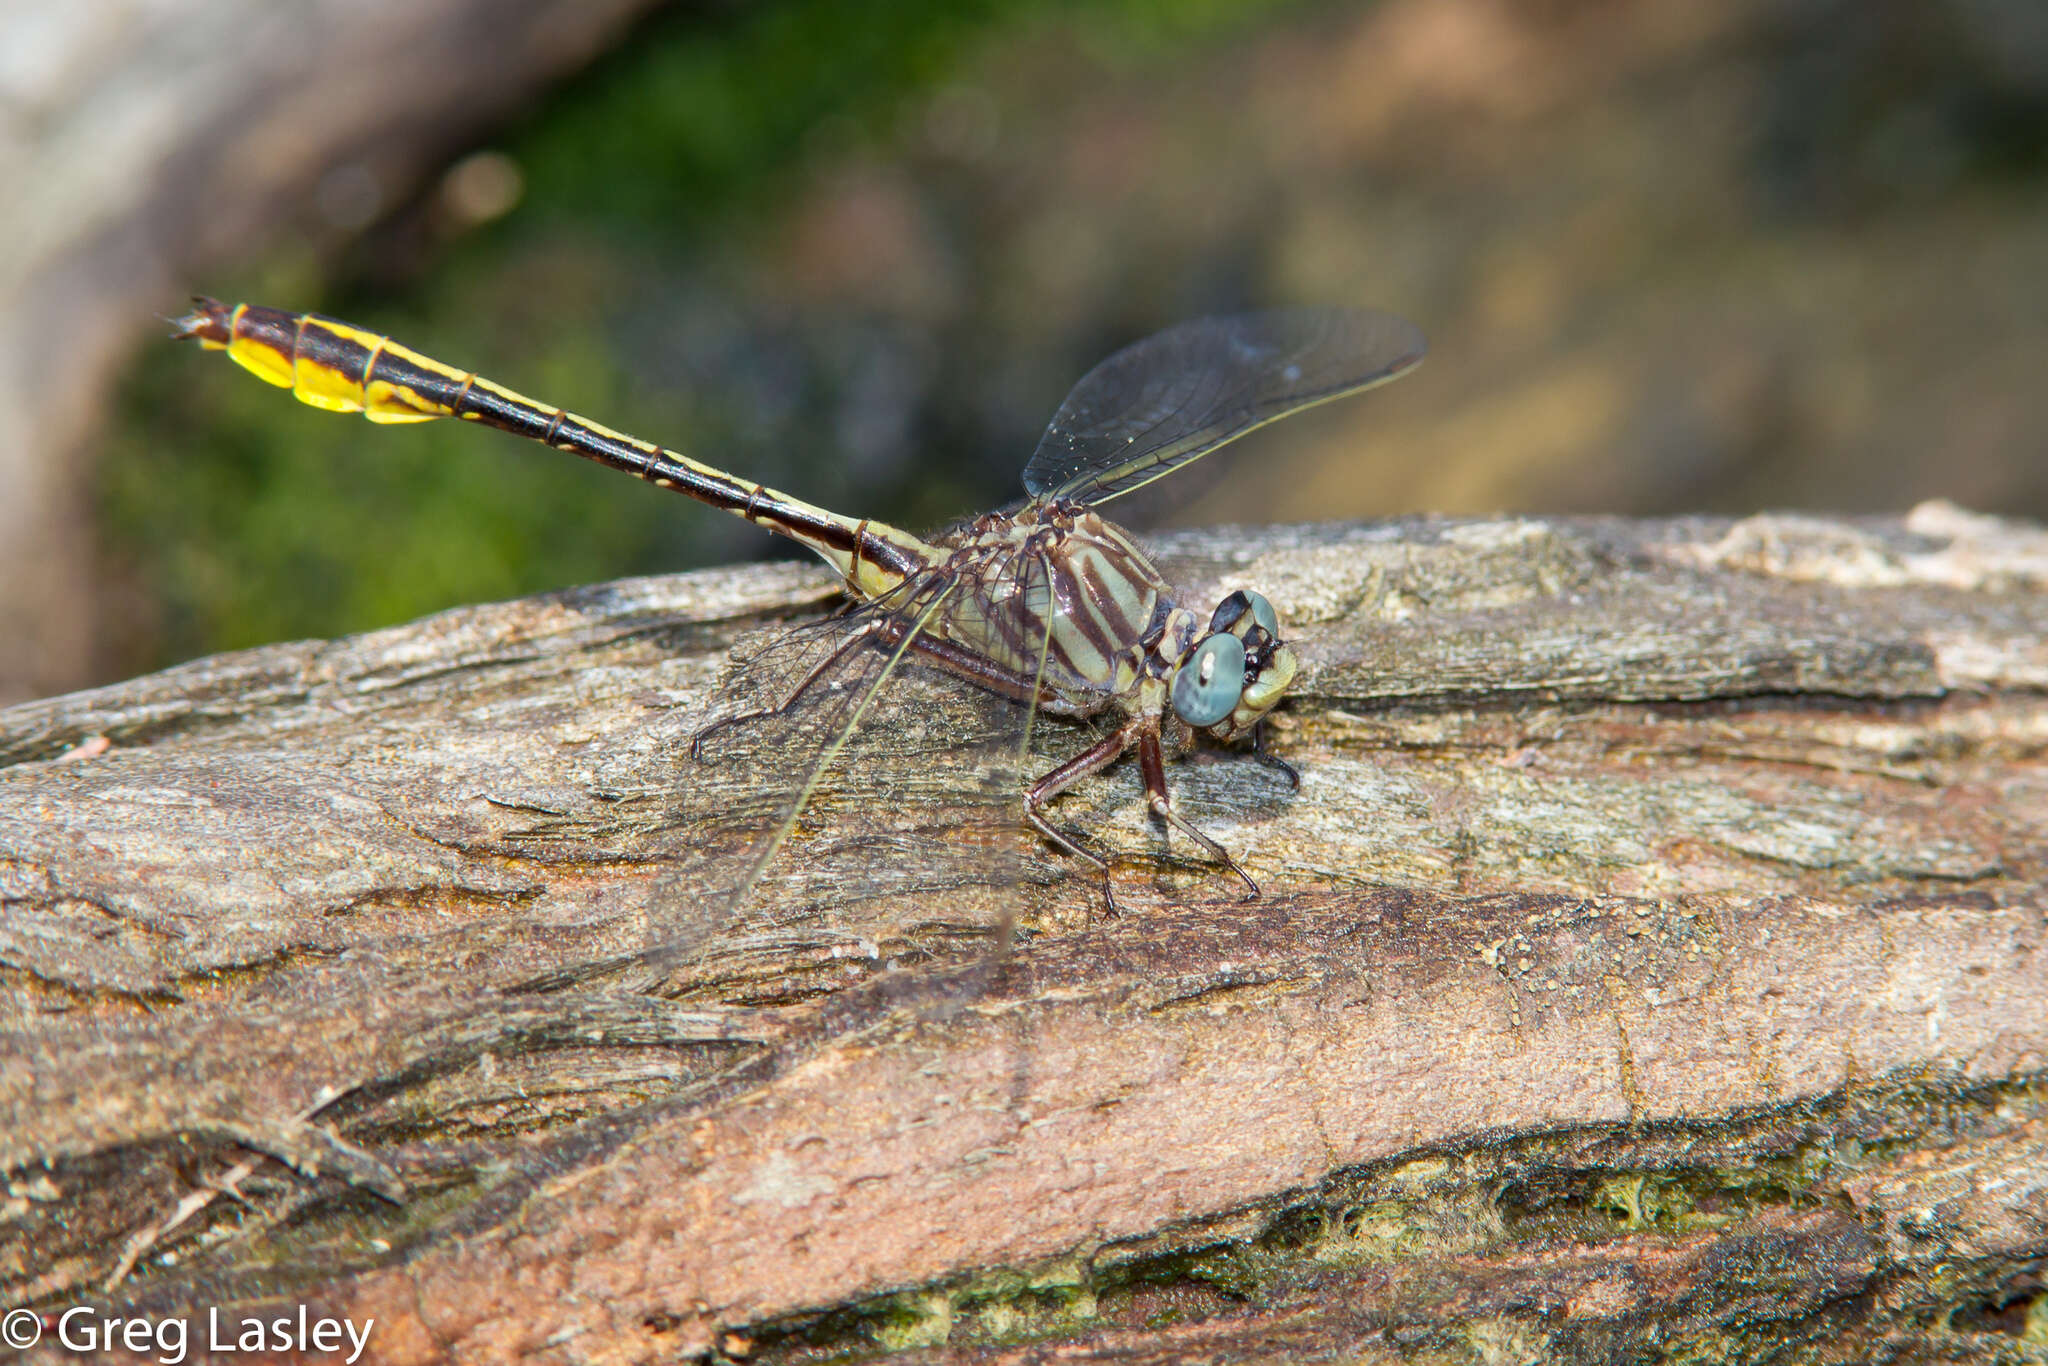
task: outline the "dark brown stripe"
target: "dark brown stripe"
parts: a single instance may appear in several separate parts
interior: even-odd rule
[[[771,527],[800,533],[803,538],[845,553],[852,552],[856,539],[851,529],[836,521],[806,513],[782,512],[772,505],[760,514],[758,521]],[[865,538],[870,549],[882,543],[876,538]]]
[[[371,348],[317,325],[325,320],[309,316],[297,330],[295,344],[289,354],[295,362],[306,362],[330,370],[359,385],[363,382],[376,355]]]
[[[1046,647],[1047,631],[1055,595],[1052,590],[1052,568],[1046,556],[1027,542],[1021,545],[1012,544],[1011,552],[1001,563],[1002,573],[1018,585],[1020,590],[1007,609],[999,612],[990,624],[991,634],[1000,639],[1009,656],[1025,670],[1035,672],[1038,666],[1037,652]],[[1046,611],[1037,610],[1032,603],[1033,569],[1040,570],[1039,578],[1045,590]]]
[[[458,377],[427,369],[385,350],[372,354],[367,348],[324,332],[309,333],[302,352],[317,364],[339,368],[326,358],[328,354],[341,355],[352,351],[361,354],[360,370],[353,376],[361,383],[377,382],[415,393],[425,406],[413,405],[418,411],[457,410],[466,380],[474,376]]]
[[[1075,566],[1076,577],[1083,589],[1080,596],[1085,605],[1082,615],[1070,617],[1079,632],[1089,640],[1112,666],[1116,658],[1138,639],[1137,626],[1126,614],[1120,597],[1098,573],[1092,557],[1080,556]],[[1126,570],[1133,568],[1127,562],[1114,568],[1128,586],[1136,587],[1141,580]]]
[[[468,417],[481,424],[525,438],[544,441],[560,410],[550,410],[529,402],[516,400],[490,387],[479,387],[473,374],[459,404],[455,405],[457,415]]]
[[[1116,653],[1115,643],[1108,637],[1113,625],[1106,618],[1113,609],[1120,618],[1123,614],[1117,600],[1104,580],[1100,578],[1090,556],[1075,556],[1074,574],[1083,591],[1078,595],[1084,604],[1084,615],[1073,619],[1081,633],[1106,656]],[[1103,620],[1097,620],[1096,611],[1102,612]]]
[[[233,339],[250,339],[268,347],[289,358],[296,355],[300,318],[275,309],[245,306],[233,323]]]

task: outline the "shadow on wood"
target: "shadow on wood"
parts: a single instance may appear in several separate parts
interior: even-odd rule
[[[1116,918],[1085,868],[1004,833],[949,729],[976,704],[953,680],[904,677],[741,912],[716,893],[755,845],[765,741],[691,758],[736,640],[826,610],[830,584],[791,566],[641,580],[453,613],[351,640],[279,645],[0,713],[0,1009],[7,1296],[40,1309],[91,1301],[156,1315],[283,1305],[375,1321],[375,1360],[634,1360],[714,1353],[775,1361],[846,1352],[1145,1360],[1341,1353],[1355,1360],[1610,1360],[1633,1345],[1714,1357],[2013,1359],[2048,1336],[2039,1276],[2048,1251],[2048,979],[2043,894],[2048,818],[2048,533],[1928,504],[1904,520],[1411,522],[1179,536],[1163,558],[1192,601],[1241,584],[1269,594],[1309,663],[1275,737],[1302,788],[1251,762],[1187,762],[1173,774],[1177,802],[1264,884],[1260,901],[1146,823],[1136,775],[1118,767],[1055,807],[1118,857]],[[1057,722],[1038,734],[1034,761],[1050,767],[1081,735]],[[1018,947],[994,956],[994,926],[1015,911]]]

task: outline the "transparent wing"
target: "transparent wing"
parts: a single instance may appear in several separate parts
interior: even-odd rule
[[[659,969],[672,991],[792,990],[791,949],[823,981],[900,957],[907,947],[964,939],[968,958],[987,956],[989,935],[1003,936],[1015,914],[1027,835],[1021,819],[1021,733],[1028,709],[931,668],[912,648],[962,597],[958,582],[934,575],[894,595],[737,653],[696,756],[682,758],[675,779],[688,787],[688,823],[673,871],[654,891],[645,961]]]
[[[1309,406],[1372,387],[1416,366],[1427,347],[1420,330],[1400,317],[1373,311],[1287,310],[1202,319],[1176,326],[1125,348],[1100,363],[1073,388],[1043,435],[1022,477],[1033,498],[1067,498],[1095,505],[1136,489],[1253,429]]]

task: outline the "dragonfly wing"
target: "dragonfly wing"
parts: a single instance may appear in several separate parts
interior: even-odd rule
[[[1018,816],[1021,788],[1016,736],[1026,709],[925,668],[913,646],[961,604],[958,581],[934,575],[890,598],[792,632],[739,657],[719,691],[726,704],[678,777],[694,789],[696,818],[674,872],[654,891],[648,958],[678,990],[697,979],[722,980],[754,943],[801,934],[830,936],[835,959],[859,943],[885,955],[902,936],[986,932],[1012,914],[1000,905],[980,915],[969,909],[986,898],[1000,904],[1015,894],[1025,834]]]
[[[1366,389],[1402,374],[1420,362],[1427,347],[1419,328],[1399,317],[1374,311],[1286,310],[1200,319],[1167,330],[1123,349],[1099,364],[1074,387],[1049,425],[1023,475],[1026,491],[1035,498],[1064,498],[1097,505],[1142,486],[1256,428],[1306,407]]]

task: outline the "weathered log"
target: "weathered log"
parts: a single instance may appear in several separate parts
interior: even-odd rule
[[[373,1360],[645,1361],[716,1352],[770,1361],[852,1349],[1164,1360],[1337,1352],[1353,1360],[1621,1360],[1651,1349],[1705,1359],[2014,1360],[2048,1334],[2040,1277],[2048,1257],[2048,532],[1929,505],[1903,520],[1428,521],[1177,536],[1164,558],[1192,602],[1242,583],[1269,593],[1309,663],[1274,737],[1302,785],[1250,761],[1177,765],[1176,799],[1262,882],[1260,900],[1148,824],[1128,765],[1060,799],[1059,818],[1118,855],[1114,917],[1085,866],[1009,832],[985,800],[987,747],[956,742],[989,714],[969,687],[912,671],[896,680],[739,911],[715,894],[762,849],[754,824],[788,782],[788,731],[740,726],[693,758],[736,640],[828,609],[824,577],[791,565],[633,581],[457,612],[350,640],[277,645],[0,713],[0,977],[7,1298],[53,1313],[82,1302],[153,1316],[297,1307],[374,1322]],[[1044,722],[1032,763],[1074,751],[1077,727]]]

